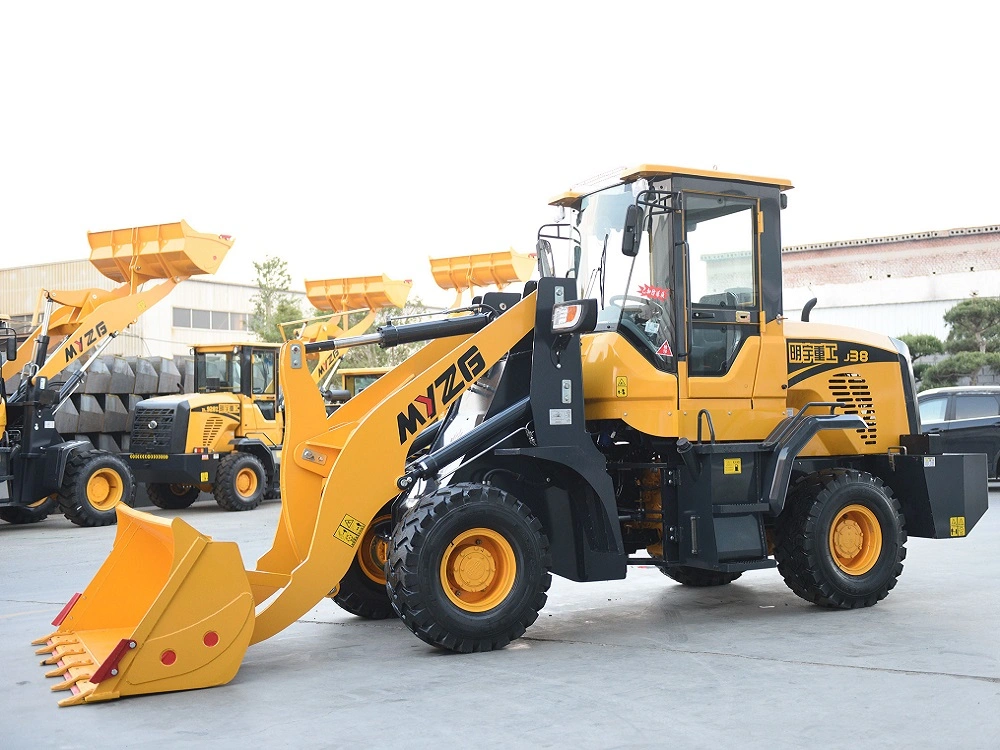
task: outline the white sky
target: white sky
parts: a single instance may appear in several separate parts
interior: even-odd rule
[[[415,295],[446,304],[452,297],[433,286],[426,258],[508,248],[532,251],[537,225],[552,218],[546,200],[599,171],[646,162],[786,177],[796,185],[783,216],[784,245],[997,223],[998,125],[997,7],[987,3],[772,2],[369,3],[201,2],[166,3],[3,3],[0,18],[0,267],[87,257],[86,231],[186,220],[198,231],[233,235],[237,241],[217,276],[225,280],[253,283],[252,261],[276,254],[288,260],[293,280],[376,273],[415,280]]]

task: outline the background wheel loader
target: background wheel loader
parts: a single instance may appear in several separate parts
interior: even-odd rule
[[[137,404],[130,440],[129,466],[139,482],[146,484],[151,503],[166,510],[190,507],[202,491],[212,492],[220,507],[234,512],[255,509],[265,497],[278,496],[283,426],[280,383],[275,362],[279,345],[260,343],[194,346],[195,393],[146,399]],[[379,308],[405,305],[412,283],[392,280],[382,275],[305,282],[308,300],[319,310],[331,310],[339,319],[339,325],[330,317],[292,322],[301,325],[300,337],[313,341],[356,336],[370,327]],[[327,390],[342,355],[337,349],[324,351],[311,363],[313,379],[327,398],[344,400],[345,394]],[[348,325],[352,313],[363,313],[362,318]]]
[[[18,384],[7,392],[0,457],[7,469],[0,472],[0,518],[14,524],[39,522],[58,507],[70,521],[81,526],[100,526],[116,523],[115,506],[133,503],[135,483],[127,464],[116,454],[96,449],[86,440],[65,440],[56,430],[55,414],[82,381],[89,367],[114,338],[147,309],[165,297],[180,282],[194,274],[215,273],[232,244],[228,236],[197,233],[183,222],[90,233],[91,264],[119,286],[112,290],[45,291],[41,322],[3,366],[0,383],[9,383],[16,377]],[[64,384],[50,384],[50,379],[88,353],[88,357]]]
[[[887,337],[844,327],[786,320],[781,313],[780,216],[786,180],[645,165],[588,194],[567,193],[555,202],[571,210],[566,222],[539,230],[540,279],[519,293],[486,293],[469,314],[404,326],[384,326],[374,335],[383,346],[424,339],[428,344],[328,417],[305,362],[307,352],[336,348],[339,342],[287,342],[281,349],[279,370],[286,396],[281,516],[271,549],[246,571],[235,546],[200,534],[179,518],[164,520],[122,506],[114,549],[85,591],[69,601],[55,621],[58,630],[36,642],[70,694],[60,705],[223,684],[234,676],[247,646],[279,633],[329,593],[358,590],[351,573],[372,537],[384,541],[386,594],[405,625],[429,645],[460,652],[497,649],[522,635],[544,606],[552,573],[577,581],[620,580],[630,564],[654,565],[686,586],[726,585],[747,571],[776,567],[795,594],[822,607],[847,609],[874,605],[891,591],[903,567],[906,537],[953,538],[966,536],[988,508],[985,457],[942,453],[920,428],[910,361],[904,344]]]

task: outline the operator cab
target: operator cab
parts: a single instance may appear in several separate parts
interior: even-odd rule
[[[211,393],[226,392],[244,395],[251,400],[264,419],[271,421],[276,419],[277,359],[279,344],[244,344],[195,347],[194,355],[195,392],[200,393]]]
[[[779,210],[786,204],[782,192],[793,187],[785,180],[661,166],[644,165],[623,173],[615,184],[590,192],[566,192],[550,204],[573,210],[563,223],[544,226],[539,232],[539,253],[543,270],[547,265],[553,274],[577,278],[579,297],[598,299],[598,332],[616,331],[660,371],[676,373],[683,362],[688,376],[715,377],[727,375],[745,343],[781,314],[781,286]],[[549,240],[563,240],[559,258],[553,251]]]

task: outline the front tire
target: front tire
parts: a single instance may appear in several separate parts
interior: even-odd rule
[[[463,653],[496,650],[519,638],[536,619],[546,600],[551,580],[548,541],[537,518],[512,495],[492,486],[462,483],[440,489],[423,498],[403,515],[394,531],[387,572],[387,584],[393,607],[406,626],[419,638],[437,647]]]
[[[799,481],[789,495],[784,512],[777,518],[775,555],[779,570],[789,588],[801,598],[823,607],[845,609],[872,606],[885,597],[895,585],[903,567],[906,537],[900,505],[880,479],[868,473],[854,470],[835,469],[818,472]]]
[[[251,454],[237,451],[230,454],[221,460],[212,492],[219,506],[230,511],[244,511],[254,509],[262,502],[267,484],[266,473],[260,460]]]
[[[358,545],[358,550],[347,573],[341,581],[333,598],[336,604],[351,614],[367,619],[376,620],[385,619],[395,614],[387,591],[385,569],[392,532],[391,504],[384,507],[364,531]]]
[[[146,486],[147,494],[150,500],[156,507],[169,510],[175,510],[187,508],[195,502],[200,495],[201,491],[198,487],[189,485],[161,483],[153,483]]]
[[[134,503],[135,482],[130,470],[124,461],[113,454],[90,450],[75,453],[69,458],[58,498],[59,505],[66,518],[76,525],[90,527],[112,525],[117,521],[116,508],[121,502],[131,507]]]

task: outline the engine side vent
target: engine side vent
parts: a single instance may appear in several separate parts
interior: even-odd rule
[[[203,432],[203,440],[202,445],[206,447],[211,447],[222,429],[224,422],[222,417],[213,416],[206,421]]]
[[[868,425],[866,429],[859,428],[857,431],[865,445],[875,445],[877,441],[877,417],[875,404],[868,384],[865,378],[857,373],[843,372],[834,375],[830,378],[829,385],[832,399],[844,404],[843,413],[859,415]]]

